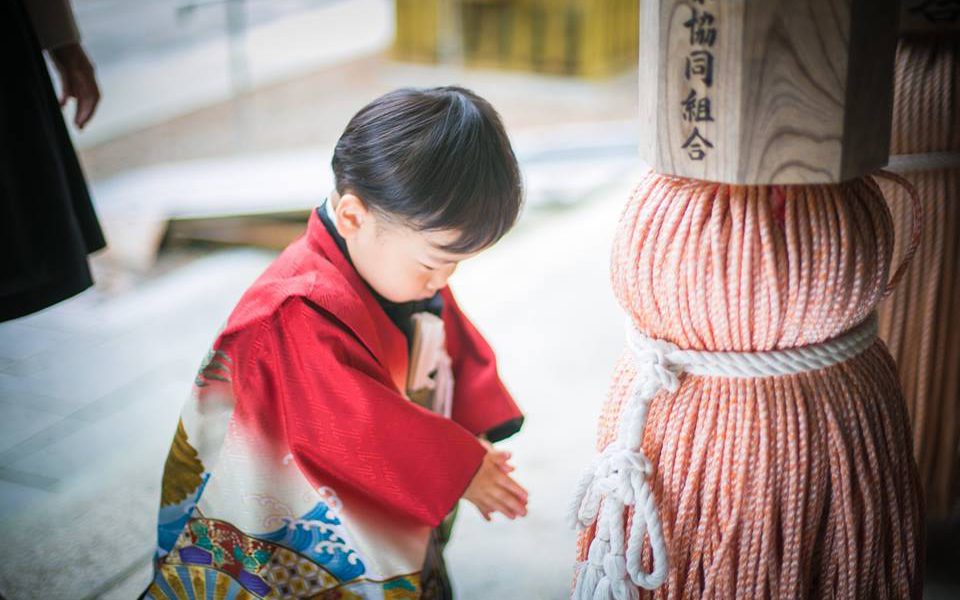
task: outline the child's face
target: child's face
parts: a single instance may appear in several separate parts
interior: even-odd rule
[[[340,235],[345,239],[351,259],[360,276],[380,295],[393,302],[404,302],[427,299],[444,287],[459,263],[477,254],[454,254],[441,249],[444,245],[455,241],[459,233],[454,231],[419,231],[384,220],[380,215],[368,209],[359,198],[351,194],[346,194],[341,197],[331,196],[336,202],[334,222]]]

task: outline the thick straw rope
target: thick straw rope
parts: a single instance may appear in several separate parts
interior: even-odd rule
[[[597,447],[612,467],[580,490],[589,505],[578,516],[579,599],[592,587],[597,598],[905,598],[918,596],[922,579],[922,525],[916,471],[909,449],[908,421],[893,362],[878,340],[871,347],[836,365],[778,377],[683,376],[676,391],[642,402],[633,400],[639,370],[646,370],[628,350],[619,361],[599,420]],[[739,186],[690,180],[650,173],[641,181],[622,214],[611,256],[611,281],[616,298],[633,323],[649,337],[709,353],[766,353],[819,345],[844,336],[864,322],[901,276],[916,244],[916,225],[895,253],[893,223],[877,182],[872,176],[832,185]],[[616,487],[621,465],[631,490],[623,495],[630,505],[601,499]],[[651,490],[663,536],[645,508],[651,498]],[[632,429],[642,434],[642,447],[625,443]],[[643,455],[625,453],[614,461],[613,443]],[[642,430],[637,425],[636,410],[644,411]],[[912,192],[914,216],[921,212]],[[653,591],[639,586],[663,583]],[[896,175],[881,176],[902,183]]]
[[[913,448],[925,494],[926,518],[939,520],[960,514],[960,375],[956,374],[960,358],[960,39],[925,35],[901,39],[897,53],[890,169],[901,173],[918,189],[924,205],[923,239],[915,262],[922,268],[912,268],[901,285],[879,308],[879,334],[896,360],[913,431]],[[895,189],[885,190],[897,230],[906,229],[911,210],[904,193]]]
[[[682,374],[746,378],[789,375],[833,366],[860,354],[873,344],[877,329],[876,318],[872,314],[865,321],[840,337],[821,343],[796,348],[758,352],[711,352],[681,349],[672,343],[647,337],[638,330],[631,320],[627,319],[627,344],[634,360],[636,375],[631,394],[621,417],[618,436],[584,474],[578,486],[571,513],[574,525],[582,529],[597,523],[596,535],[589,548],[587,561],[578,574],[574,597],[579,600],[625,600],[638,598],[637,590],[629,583],[648,589],[655,589],[664,582],[667,572],[667,552],[659,515],[652,489],[646,478],[652,474],[652,465],[640,449],[650,401],[662,390],[677,392]],[[648,535],[653,557],[653,570],[645,572],[640,560],[644,535]],[[635,509],[628,535],[624,539],[624,518],[627,507]]]
[[[960,152],[936,152],[934,153],[893,155],[889,157],[888,169],[897,173],[910,173],[910,172],[960,168]]]

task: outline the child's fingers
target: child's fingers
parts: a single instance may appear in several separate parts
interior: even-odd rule
[[[496,463],[501,464],[506,463],[512,456],[511,452],[505,451],[498,451],[494,450],[490,452],[491,457]]]
[[[515,496],[522,499],[525,503],[529,495],[526,489],[521,486],[512,478],[506,475],[502,475],[497,482],[500,487],[505,489]]]
[[[500,489],[493,492],[494,502],[498,509],[511,519],[513,519],[517,516],[525,516],[526,512],[525,503],[504,489]]]
[[[487,491],[483,496],[482,501],[476,505],[482,512],[486,511],[489,515],[495,512],[499,512],[511,519],[515,518],[515,513],[505,500],[508,496],[504,491],[494,488]]]
[[[483,518],[487,521],[491,521],[491,514],[494,510],[492,506],[489,502],[482,498],[472,499],[471,501],[477,509]]]
[[[515,467],[509,464],[505,463],[497,465],[501,472],[508,474],[514,471],[515,471]]]

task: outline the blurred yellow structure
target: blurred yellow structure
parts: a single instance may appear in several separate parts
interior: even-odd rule
[[[468,66],[512,69],[574,76],[595,77],[617,73],[636,64],[639,26],[638,2],[634,0],[396,0],[396,32],[394,52],[398,59],[429,62],[461,61]]]

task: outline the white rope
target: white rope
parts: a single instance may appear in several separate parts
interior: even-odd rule
[[[651,590],[661,586],[667,575],[667,552],[658,510],[648,477],[653,474],[653,466],[642,451],[643,433],[650,402],[661,390],[677,392],[682,374],[742,378],[781,376],[825,368],[855,357],[873,344],[877,333],[876,315],[871,316],[839,337],[817,344],[790,349],[759,352],[711,352],[681,349],[672,343],[646,337],[627,319],[627,344],[634,358],[636,375],[633,388],[620,417],[618,434],[584,474],[579,483],[570,516],[574,526],[583,529],[596,523],[596,531],[585,562],[577,573],[573,599],[578,600],[636,600],[640,597],[636,586]],[[644,537],[648,538],[653,560],[652,571],[644,572],[641,553]],[[627,508],[634,508],[630,530],[625,532],[624,518]]]
[[[888,169],[897,173],[960,168],[960,152],[933,152],[930,153],[891,155],[888,162]]]

